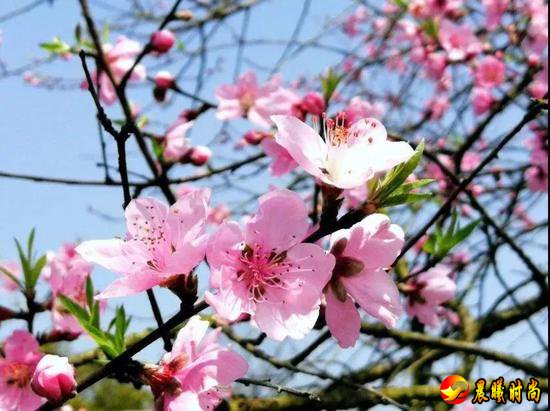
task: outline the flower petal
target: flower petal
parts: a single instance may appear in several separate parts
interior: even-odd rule
[[[267,193],[260,198],[258,211],[246,225],[245,232],[245,241],[250,246],[261,245],[265,252],[271,250],[278,253],[288,249],[305,238],[309,227],[307,207],[301,197],[296,193],[289,190],[278,190]]]
[[[106,289],[95,297],[97,299],[103,299],[126,296],[138,293],[152,288],[162,282],[163,277],[153,272],[141,272],[128,275],[122,277],[109,284]]]
[[[353,347],[359,337],[361,325],[361,320],[357,309],[354,304],[353,300],[347,296],[345,301],[340,301],[334,294],[331,287],[327,287],[326,295],[326,304],[325,317],[327,324],[332,336],[336,339],[341,348]]]
[[[297,163],[309,173],[314,176],[320,178],[323,176],[322,167],[327,155],[327,148],[325,143],[317,132],[294,116],[273,115],[271,118],[277,127],[278,131],[275,137],[277,142],[287,150]]]
[[[399,292],[395,283],[391,277],[383,269],[377,270],[366,270],[361,274],[350,277],[340,278],[348,292],[363,309],[372,316],[378,319],[387,327],[394,327],[401,313],[401,309]]]

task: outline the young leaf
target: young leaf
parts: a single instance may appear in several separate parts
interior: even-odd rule
[[[325,103],[329,102],[340,82],[344,76],[335,72],[331,67],[321,79],[321,83],[323,96]]]
[[[385,199],[380,205],[383,207],[387,207],[424,201],[431,199],[434,196],[433,193],[408,193],[406,194],[401,194],[393,195]]]
[[[89,322],[90,318],[88,312],[84,309],[77,303],[71,299],[63,295],[58,295],[63,305],[79,322],[83,326]]]
[[[31,269],[29,278],[31,282],[26,286],[31,289],[35,287],[41,273],[47,262],[47,256],[43,254],[36,262]]]
[[[16,246],[20,260],[22,269],[23,271],[25,288],[27,289],[31,289],[30,285],[31,283],[30,278],[30,274],[31,270],[30,267],[30,263],[27,258],[25,254],[21,245],[17,239],[15,239]]]
[[[90,309],[91,316],[90,317],[90,323],[95,327],[100,328],[100,305],[98,301],[94,302]]]
[[[382,202],[387,197],[400,187],[401,187],[410,174],[412,174],[420,162],[424,148],[424,141],[422,140],[416,149],[414,154],[408,161],[393,168],[386,176],[381,183],[379,188],[373,194],[373,200]]]
[[[88,276],[86,280],[86,298],[88,307],[91,311],[91,309],[94,304],[94,291],[93,284],[91,278],[91,276]]]
[[[7,276],[10,280],[14,282],[18,287],[22,289],[23,287],[21,283],[17,277],[16,277],[10,272],[6,269],[1,266],[0,267],[0,273]]]

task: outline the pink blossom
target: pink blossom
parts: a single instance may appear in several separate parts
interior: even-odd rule
[[[252,130],[244,134],[243,138],[247,144],[253,145],[257,145],[260,144],[263,139],[272,137],[272,133],[254,130]]]
[[[212,155],[212,151],[207,146],[199,145],[192,148],[189,153],[189,161],[196,166],[201,166],[207,163],[210,159]]]
[[[297,163],[309,173],[327,184],[344,189],[353,188],[363,184],[377,173],[386,171],[410,158],[414,152],[406,142],[391,142],[387,140],[387,134],[385,128],[378,120],[370,118],[355,122],[351,127],[346,127],[342,120],[334,121],[327,118],[323,125],[326,141],[321,137],[319,133],[295,117],[287,116],[272,116],[278,130],[276,141],[287,150]]]
[[[198,411],[215,409],[222,399],[230,395],[230,385],[236,380],[244,376],[248,370],[248,365],[244,357],[218,344],[220,328],[208,334],[209,322],[200,320],[199,316],[193,316],[178,333],[171,352],[165,354],[159,366],[150,367],[145,372],[155,398],[155,409],[165,411]]]
[[[301,109],[307,113],[314,115],[320,116],[325,110],[325,103],[323,97],[320,93],[316,92],[308,92],[302,99],[300,103]]]
[[[490,91],[487,88],[475,87],[472,90],[471,97],[473,105],[473,110],[475,114],[479,116],[485,113],[490,110],[494,102],[494,98]]]
[[[217,118],[221,120],[228,120],[246,117],[254,124],[261,127],[269,128],[272,124],[269,117],[274,114],[290,114],[294,104],[299,102],[299,98],[292,92],[281,87],[281,77],[275,76],[264,85],[258,85],[255,74],[249,70],[239,77],[235,85],[223,85],[217,88],[216,92],[216,96],[219,102],[217,113]]]
[[[439,17],[447,15],[454,16],[460,9],[463,4],[463,0],[447,0],[443,1],[439,0],[415,0],[409,5],[409,9],[412,15],[420,18]]]
[[[444,73],[447,66],[447,60],[445,54],[441,52],[432,52],[434,53],[429,53],[425,61],[426,75],[430,78],[434,80],[440,80]]]
[[[326,254],[322,248],[314,244],[300,243],[308,234],[309,227],[307,207],[299,195],[288,190],[274,190],[260,197],[258,212],[248,220],[242,228],[234,222],[225,222],[211,238],[207,250],[207,259],[211,268],[210,284],[215,293],[206,292],[205,298],[218,315],[232,322],[244,313],[249,314],[253,323],[271,338],[281,340],[288,336],[298,339],[304,337],[312,328],[318,316],[321,295],[334,265],[334,257]]]
[[[119,82],[135,63],[135,57],[141,52],[142,48],[141,44],[124,36],[119,36],[114,46],[110,44],[104,44],[102,48],[103,49],[104,57],[111,70],[115,82]],[[99,75],[95,70],[91,75],[94,83],[99,85],[100,99],[105,103],[109,105],[113,104],[117,98],[115,87],[107,75],[103,70]],[[143,65],[139,64],[133,70],[129,80],[136,82],[143,81],[146,77],[146,70]],[[89,87],[85,79],[80,86],[83,88]]]
[[[440,44],[446,52],[450,61],[460,61],[477,55],[482,49],[481,44],[475,35],[471,27],[465,24],[461,25],[457,25],[449,20],[445,19],[440,24],[438,36]]]
[[[434,327],[439,324],[439,318],[445,316],[447,309],[442,305],[450,300],[454,297],[456,290],[456,284],[452,277],[452,269],[445,265],[439,264],[434,267],[414,277],[407,283],[409,298],[406,308],[408,315],[416,318],[423,324]]]
[[[374,118],[378,118],[383,115],[384,109],[382,105],[375,103],[371,103],[365,100],[358,96],[351,99],[345,109],[345,119],[348,124],[353,124],[363,119],[374,117]]]
[[[144,291],[162,283],[169,278],[176,275],[186,275],[204,259],[206,243],[205,226],[208,208],[206,194],[202,191],[197,191],[180,197],[176,203],[169,207],[165,204],[153,198],[143,198],[132,200],[125,210],[128,233],[125,239],[95,240],[84,242],[77,247],[77,252],[88,261],[98,264],[123,276],[109,285],[97,298],[108,298],[128,295]]]
[[[487,29],[491,30],[497,27],[501,22],[503,14],[505,13],[509,6],[510,0],[482,0],[482,3],[485,8],[486,12],[486,21]]]
[[[52,310],[52,316],[53,328],[55,332],[67,333],[77,336],[82,332],[82,328],[74,317],[66,312],[63,306],[58,299],[59,295],[63,295],[84,306],[86,305],[86,281],[92,270],[93,266],[76,253],[76,244],[65,244],[60,249],[51,259],[46,267],[44,276],[48,281],[54,298]]]
[[[261,142],[262,149],[272,160],[269,171],[272,175],[277,177],[288,173],[294,170],[298,165],[286,149],[275,141],[273,138],[264,138]]]
[[[427,110],[430,114],[430,118],[434,120],[438,120],[442,118],[451,105],[450,101],[446,95],[439,95],[429,100],[426,104]]]
[[[529,190],[535,192],[548,192],[548,172],[545,172],[541,167],[533,166],[528,168],[525,172],[525,177]]]
[[[210,208],[207,219],[209,223],[218,225],[230,217],[231,211],[226,204],[220,204],[216,206],[211,208]]]
[[[0,261],[0,288],[8,292],[12,292],[17,290],[18,286],[9,276],[4,273],[7,272],[17,279],[21,279],[21,270],[18,263],[14,261]]]
[[[543,69],[535,74],[534,79],[529,87],[529,91],[534,98],[542,99],[547,95],[548,91],[548,59],[545,59]]]
[[[174,124],[167,130],[163,143],[164,146],[163,155],[166,160],[172,162],[176,162],[182,159],[186,155],[188,154],[192,147],[190,141],[187,137],[187,134],[194,124],[194,122],[178,118]]]
[[[354,209],[358,207],[366,201],[368,192],[367,188],[367,184],[364,184],[357,187],[351,189],[347,189],[342,192],[345,202],[345,207],[349,209]]]
[[[174,83],[174,78],[170,72],[163,70],[156,73],[155,78],[154,77],[156,87],[163,89],[166,89],[172,87]]]
[[[74,394],[77,384],[75,377],[75,369],[69,362],[67,357],[63,357],[47,354],[38,362],[31,382],[31,386],[34,392],[39,395],[48,399],[49,401],[56,402],[66,398]]]
[[[481,161],[481,157],[479,153],[473,151],[469,151],[464,154],[464,155],[461,162],[461,167],[462,171],[466,171],[467,172],[472,171],[479,165]]]
[[[167,52],[171,49],[174,44],[175,40],[175,36],[173,32],[167,29],[165,29],[158,31],[154,32],[151,36],[150,41],[151,48],[157,53],[162,54]]]
[[[395,283],[385,269],[389,268],[399,254],[404,241],[404,233],[400,227],[391,223],[387,216],[380,214],[372,214],[350,228],[335,232],[331,237],[331,253],[337,258],[331,281],[325,290],[326,306],[325,316],[331,334],[336,338],[340,346],[344,348],[353,346],[358,338],[360,330],[360,316],[355,306],[355,302],[368,313],[383,322],[386,327],[394,327],[401,311],[399,292]]]
[[[506,66],[500,59],[494,56],[486,56],[477,66],[475,72],[475,76],[476,86],[489,88],[498,86],[504,81]]]
[[[360,6],[344,21],[343,28],[344,33],[350,37],[354,37],[359,34],[359,27],[358,27],[361,23],[365,22],[368,16],[368,12],[367,8],[363,6]]]
[[[546,1],[532,0],[525,3],[525,8],[529,17],[529,21],[527,42],[528,42],[527,46],[530,51],[536,54],[542,55],[548,47],[548,5]],[[544,61],[548,61],[547,56]]]
[[[22,77],[25,82],[31,86],[37,86],[42,82],[41,78],[32,72],[28,70],[23,73]]]
[[[30,383],[35,369],[42,356],[39,350],[39,345],[34,336],[26,331],[20,330],[16,330],[5,340],[3,348],[4,356],[0,358],[0,410],[34,410],[40,406],[45,401],[32,391]]]

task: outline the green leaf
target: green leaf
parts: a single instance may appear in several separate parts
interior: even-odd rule
[[[157,158],[158,160],[162,161],[163,157],[163,148],[161,143],[155,139],[153,139],[152,142],[153,152]]]
[[[90,308],[90,314],[91,312],[90,319],[90,323],[95,327],[100,328],[100,303],[97,301],[95,301]]]
[[[46,255],[42,255],[34,264],[31,270],[29,278],[31,283],[26,286],[31,289],[35,287],[38,280],[43,269],[47,263],[47,257]]]
[[[387,207],[424,201],[431,199],[434,196],[433,193],[408,193],[406,194],[401,194],[393,195],[385,199],[380,205],[383,207]]]
[[[424,139],[418,145],[413,155],[408,161],[393,168],[386,176],[380,184],[380,187],[373,194],[373,200],[376,201],[383,202],[388,196],[401,187],[410,174],[412,174],[420,162],[424,148]]]
[[[23,289],[23,286],[17,277],[16,277],[10,272],[6,269],[1,266],[0,267],[0,273],[4,274],[20,288]]]
[[[329,68],[325,76],[321,76],[321,83],[323,96],[325,103],[329,102],[336,89],[341,81],[345,76],[341,74],[337,74],[332,68]]]
[[[70,45],[64,42],[58,37],[54,37],[52,41],[48,42],[40,43],[39,46],[43,49],[51,53],[56,54],[63,54],[67,53],[71,51],[71,49]]]
[[[21,245],[17,239],[15,239],[16,246],[20,260],[24,276],[24,280],[25,288],[27,289],[31,289],[30,284],[31,284],[30,277],[31,268],[30,270],[30,264],[25,254]]]
[[[424,21],[421,25],[421,27],[427,35],[433,39],[437,39],[438,38],[439,26],[436,20],[432,18]]]
[[[78,321],[85,331],[89,334],[108,357],[113,358],[117,356],[121,351],[117,350],[112,341],[113,337],[99,328],[99,302],[95,303],[92,309],[92,316],[89,315],[88,312],[77,303],[64,295],[60,295],[59,298],[64,306]]]
[[[89,274],[86,280],[86,298],[88,306],[89,310],[90,308],[90,311],[94,304],[94,290],[92,280],[90,275]]]
[[[80,23],[77,23],[76,27],[75,25],[75,31],[74,33],[76,42],[79,44],[80,44],[82,39],[81,34],[82,36],[82,31]]]
[[[149,118],[147,116],[143,115],[141,116],[140,116],[136,122],[136,127],[138,127],[140,129],[144,128],[149,122]]]
[[[408,7],[408,1],[406,0],[394,0],[394,3],[400,8],[404,10],[406,10]]]
[[[109,42],[110,32],[110,28],[109,23],[105,23],[103,27],[102,34],[102,41],[103,43],[107,43]]]
[[[402,185],[391,194],[394,195],[404,193],[409,193],[410,191],[419,189],[428,185],[435,181],[434,179],[421,179],[410,183],[406,183]]]
[[[58,295],[63,305],[79,322],[83,326],[89,322],[90,316],[87,311],[83,308],[77,303],[71,299],[63,295]]]
[[[33,228],[30,233],[27,242],[27,256],[29,260],[32,260],[33,251],[33,247],[35,238],[35,229]]]
[[[124,337],[126,330],[126,316],[125,311],[123,305],[117,308],[115,320],[115,332],[114,337],[115,347],[121,351],[125,350],[124,349],[125,341]]]

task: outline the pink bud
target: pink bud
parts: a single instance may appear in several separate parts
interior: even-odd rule
[[[158,88],[165,89],[172,87],[174,83],[174,78],[171,74],[170,72],[166,71],[162,70],[164,71],[159,71],[155,76],[155,84]]]
[[[31,387],[36,394],[46,398],[53,402],[57,402],[74,394],[77,385],[74,374],[75,374],[74,368],[69,362],[67,357],[62,357],[48,354],[42,357],[35,370],[31,383]]]
[[[208,147],[204,146],[197,146],[192,148],[189,158],[192,163],[197,166],[201,166],[207,163],[209,160],[212,154],[211,150]]]
[[[165,29],[163,30],[157,31],[152,34],[150,41],[151,46],[154,51],[158,53],[165,53],[171,49],[175,41],[175,35],[169,30]]]
[[[258,145],[265,138],[271,136],[271,134],[266,132],[258,131],[247,131],[249,132],[245,133],[243,137],[246,142],[251,145]]]
[[[310,92],[304,96],[301,103],[303,110],[311,114],[316,115],[321,115],[325,110],[325,105],[323,97],[319,93],[315,92]]]

